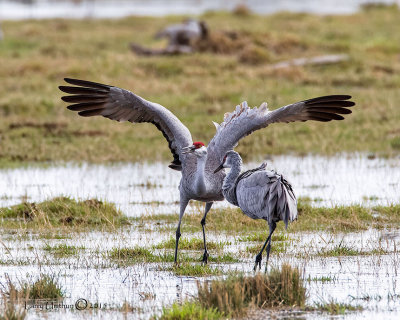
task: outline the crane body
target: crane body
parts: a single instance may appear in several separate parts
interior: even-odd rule
[[[258,265],[261,269],[262,253],[267,245],[267,258],[266,271],[269,258],[272,239],[271,238],[276,227],[276,223],[280,221],[284,221],[286,228],[289,223],[297,218],[297,201],[291,185],[283,176],[273,171],[266,170],[266,163],[257,168],[241,173],[242,160],[239,154],[234,151],[228,151],[221,165],[215,170],[215,174],[223,168],[232,168],[224,179],[222,188],[225,199],[233,205],[240,207],[244,214],[253,219],[263,219],[267,221],[269,228],[269,234],[260,252],[257,254],[254,269],[255,271]]]

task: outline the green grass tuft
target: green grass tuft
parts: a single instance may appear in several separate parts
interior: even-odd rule
[[[27,300],[28,299],[55,299],[62,298],[64,294],[60,285],[54,275],[41,274],[36,281],[25,281],[20,283],[19,286],[12,283],[10,279],[6,276],[7,286],[4,293],[7,297],[10,297]]]
[[[207,265],[198,264],[194,264],[186,262],[184,262],[177,265],[174,265],[170,267],[165,268],[162,270],[171,271],[176,275],[179,276],[191,276],[200,277],[204,276],[221,275],[222,271],[216,267],[213,267],[207,264]]]
[[[362,252],[361,251],[345,245],[341,244],[337,245],[331,249],[327,250],[321,250],[318,254],[318,255],[326,257],[348,256],[357,256],[362,254]]]
[[[10,207],[0,208],[0,219],[2,222],[2,227],[15,228],[50,229],[48,228],[72,228],[75,232],[81,229],[94,228],[115,228],[129,224],[129,219],[123,215],[121,211],[117,210],[114,205],[94,199],[79,201],[65,197],[59,197],[39,203],[24,203]]]
[[[215,309],[211,309],[205,308],[195,302],[191,302],[187,301],[181,305],[175,302],[171,307],[167,308],[163,308],[163,314],[157,319],[164,320],[215,320],[223,318],[223,315]]]
[[[137,247],[133,248],[114,248],[110,251],[109,252],[109,256],[111,259],[120,261],[121,260],[128,262],[149,262],[160,261],[161,257],[156,256],[147,249],[145,248],[140,247]]]
[[[319,256],[328,257],[349,256],[375,255],[381,255],[386,254],[389,252],[381,248],[375,248],[369,251],[361,250],[339,243],[339,244],[330,249],[325,249],[321,250],[316,254]]]
[[[61,287],[54,276],[45,275],[41,275],[39,279],[32,283],[24,283],[22,289],[25,296],[29,297],[29,299],[57,299],[63,297],[63,292]]]
[[[232,255],[231,253],[226,253],[221,256],[216,256],[210,255],[208,259],[209,262],[224,263],[233,263],[240,262],[240,260]]]
[[[56,256],[62,257],[63,256],[69,256],[77,254],[79,250],[83,250],[84,248],[85,247],[80,247],[72,246],[65,244],[61,244],[54,246],[52,246],[48,244],[46,244],[43,248],[43,250],[51,253],[55,255]]]
[[[339,303],[335,301],[331,300],[333,301],[321,303],[315,303],[315,309],[318,310],[326,312],[333,315],[342,315],[346,313],[346,311],[359,311],[363,310],[363,307],[358,305],[354,306],[350,304],[344,303]]]

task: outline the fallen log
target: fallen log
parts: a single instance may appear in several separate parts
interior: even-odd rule
[[[284,61],[275,64],[269,65],[273,69],[278,69],[291,67],[295,66],[316,65],[332,64],[341,62],[349,60],[349,55],[345,54],[339,54],[335,55],[327,55],[319,56],[308,58],[300,58]]]

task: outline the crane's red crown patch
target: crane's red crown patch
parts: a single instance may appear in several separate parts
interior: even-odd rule
[[[194,145],[196,149],[198,149],[204,146],[205,146],[205,144],[201,142],[194,142],[193,145]]]

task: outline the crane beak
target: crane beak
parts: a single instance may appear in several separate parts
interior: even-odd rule
[[[223,168],[224,163],[223,163],[213,172],[216,173],[223,169],[224,167]]]
[[[193,153],[196,149],[196,147],[192,145],[193,146],[183,147],[182,150],[182,154]]]

